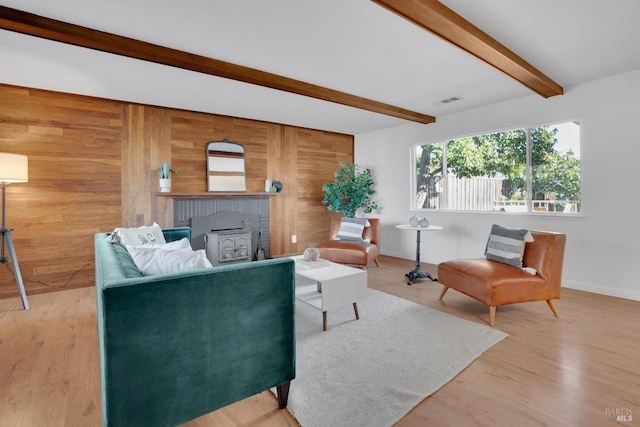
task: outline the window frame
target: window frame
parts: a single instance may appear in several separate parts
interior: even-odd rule
[[[412,144],[410,159],[411,165],[410,174],[410,211],[419,212],[432,212],[455,213],[526,215],[549,217],[551,216],[568,218],[585,217],[584,187],[583,158],[583,138],[584,120],[581,116],[567,119],[554,120],[538,124],[525,125],[465,134],[453,137],[441,138],[435,141]],[[428,144],[441,144],[443,156],[442,162],[444,174],[442,182],[443,190],[447,195],[447,175],[448,165],[447,161],[448,141],[516,130],[524,129],[526,137],[526,165],[525,165],[527,208],[527,212],[516,212],[489,210],[470,210],[435,208],[420,208],[416,206],[416,200],[418,181],[418,177],[416,173],[416,163],[418,159],[417,148]],[[534,211],[533,189],[532,146],[532,130],[541,127],[551,127],[577,121],[580,130],[578,140],[580,168],[580,210],[576,212],[542,211]]]

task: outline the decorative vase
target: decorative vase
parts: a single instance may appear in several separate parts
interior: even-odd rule
[[[303,259],[306,261],[317,261],[319,258],[320,253],[318,248],[307,248],[303,253]]]
[[[420,227],[425,227],[423,228],[429,227],[429,220],[425,217],[424,217],[420,219],[419,224]]]
[[[409,222],[410,226],[415,227],[419,226],[420,224],[420,218],[414,215],[415,216],[410,217]]]
[[[165,179],[161,178],[162,179],[159,179],[160,192],[171,192],[171,179],[169,178]]]

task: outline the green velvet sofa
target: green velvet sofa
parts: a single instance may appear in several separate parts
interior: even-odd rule
[[[174,426],[276,386],[279,408],[286,407],[290,381],[295,377],[294,269],[294,261],[288,258],[264,260],[202,269],[187,272],[142,277],[125,248],[105,241],[109,233],[97,233],[95,237],[95,266],[102,401],[103,426]],[[170,241],[192,236],[189,227],[164,230],[165,240]]]

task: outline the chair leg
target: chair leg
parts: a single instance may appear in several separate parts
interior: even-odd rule
[[[496,311],[496,306],[490,306],[490,326],[494,327]]]
[[[558,313],[553,304],[552,300],[546,300],[546,301],[553,313],[556,318],[560,317],[559,316]]]
[[[375,259],[374,260],[376,267],[380,268],[379,267],[379,263],[377,259],[377,258]]]
[[[442,290],[439,298],[441,301],[448,290],[449,288],[448,286],[444,286],[443,290]]]

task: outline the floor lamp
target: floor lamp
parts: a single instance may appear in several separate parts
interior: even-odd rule
[[[7,153],[0,153],[0,185],[2,189],[2,228],[0,231],[2,238],[2,242],[0,260],[0,264],[12,263],[13,271],[22,301],[23,306],[26,311],[29,307],[18,263],[12,238],[12,229],[6,228],[5,221],[5,192],[7,184],[28,182],[28,158],[26,155]],[[5,256],[5,248],[8,247],[10,259]]]

